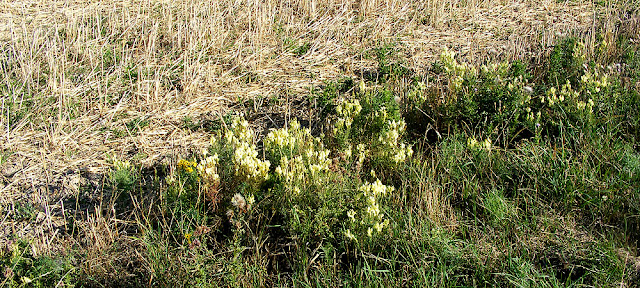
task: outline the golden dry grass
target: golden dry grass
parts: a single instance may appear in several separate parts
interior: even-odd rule
[[[2,152],[0,202],[5,208],[22,201],[33,202],[41,213],[34,222],[21,222],[2,216],[0,239],[12,234],[35,238],[39,251],[50,251],[64,240],[56,228],[65,223],[62,198],[77,194],[81,186],[98,187],[101,177],[109,166],[107,158],[129,159],[133,157],[144,166],[151,166],[205,147],[210,136],[205,132],[186,129],[182,119],[215,119],[239,106],[240,99],[253,99],[255,104],[266,98],[276,97],[282,100],[285,118],[301,112],[291,108],[293,100],[306,96],[310,88],[344,76],[358,78],[376,66],[376,61],[367,56],[373,47],[394,43],[406,66],[417,71],[426,69],[446,46],[471,62],[499,59],[525,58],[542,53],[560,37],[571,35],[592,36],[595,13],[608,13],[608,7],[594,6],[591,1],[510,0],[500,1],[404,1],[338,0],[196,1],[115,1],[15,1],[1,0],[0,5],[0,34],[2,78],[2,116],[0,120],[0,148]],[[101,247],[114,243],[119,219],[114,213],[92,214],[88,213],[82,234]],[[291,49],[307,43],[310,49],[299,56]],[[141,128],[125,125],[137,119],[149,124]],[[18,119],[9,117],[16,111],[23,113]]]

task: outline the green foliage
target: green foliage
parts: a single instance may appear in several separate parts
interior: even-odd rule
[[[136,185],[138,181],[139,175],[136,170],[135,166],[134,166],[128,161],[122,161],[115,159],[113,162],[113,168],[109,174],[109,178],[111,182],[115,187],[117,189],[121,191],[132,192]]]
[[[124,76],[123,78],[122,76],[123,86],[130,85],[138,81],[140,76],[139,74],[137,65],[134,64],[136,63],[131,63],[125,67],[124,68]]]
[[[582,66],[585,60],[584,56],[580,54],[581,47],[585,47],[575,38],[565,38],[557,45],[553,49],[548,59],[545,78],[547,84],[551,86],[557,86],[562,85],[567,82],[575,84],[577,83],[582,71]]]
[[[206,155],[190,160],[180,160],[168,183],[165,211],[177,220],[170,232],[174,239],[185,239],[173,244],[192,245],[189,238],[197,227],[219,227],[230,245],[245,246],[270,227],[280,227],[269,233],[282,233],[293,243],[325,251],[322,261],[329,263],[342,260],[337,256],[348,252],[351,258],[359,253],[378,251],[388,239],[386,233],[391,225],[387,205],[395,190],[393,186],[384,185],[380,179],[387,179],[411,156],[412,150],[402,139],[404,127],[397,104],[388,92],[367,91],[361,90],[362,107],[357,100],[337,103],[338,116],[350,129],[335,130],[332,134],[314,137],[308,128],[304,128],[294,119],[287,127],[271,130],[262,141],[265,159],[259,157],[256,146],[256,134],[246,120],[237,117],[218,137],[212,137],[211,146]],[[302,248],[294,253],[300,257],[314,257]],[[241,252],[236,259],[243,259],[248,256]],[[372,167],[371,173],[362,171],[366,167]],[[373,171],[381,171],[379,176]],[[292,263],[296,267],[302,263]],[[338,146],[338,138],[342,139]]]
[[[13,220],[18,221],[31,220],[35,219],[37,212],[37,210],[30,201],[24,201],[22,202],[18,202],[13,205],[14,206],[12,210],[11,217]]]
[[[444,96],[439,99],[429,93],[429,87],[421,80],[416,81],[408,98],[413,102],[408,106],[407,117],[413,122],[426,123],[418,126],[409,124],[414,133],[423,133],[422,129],[428,126],[439,134],[464,132],[484,138],[489,137],[502,146],[510,146],[515,141],[538,132],[539,120],[539,110],[532,86],[529,82],[533,76],[527,73],[521,62],[492,64],[483,65],[477,68],[471,65],[458,63],[455,57],[455,53],[446,50],[442,54],[440,59],[441,67],[435,71],[444,74],[448,90]]]
[[[296,46],[292,48],[292,52],[298,57],[300,57],[304,55],[308,52],[311,47],[311,43],[307,42],[304,43],[298,46]]]
[[[20,64],[15,60],[15,56],[8,52],[3,52],[0,56],[0,70],[5,71],[5,78],[0,84],[0,92],[3,96],[2,112],[2,123],[9,129],[13,129],[21,122],[29,118],[32,110],[35,106],[36,102],[34,98],[35,92],[32,87],[23,81],[16,70],[20,69]]]
[[[378,69],[376,75],[372,74],[365,78],[366,80],[381,83],[392,82],[409,75],[410,71],[396,58],[398,58],[396,54],[397,50],[396,44],[392,43],[387,43],[372,49],[375,57],[378,63]]]
[[[3,287],[51,287],[63,285],[72,287],[78,280],[78,274],[73,265],[71,259],[61,258],[54,258],[47,256],[39,256],[34,254],[33,249],[28,241],[22,240],[9,240],[5,245],[0,252],[0,267],[4,276],[0,284]]]
[[[318,106],[320,110],[319,117],[322,118],[326,117],[331,114],[335,113],[336,101],[341,96],[354,87],[354,79],[346,77],[336,82],[326,82],[323,88],[319,90],[313,90],[310,95],[310,100],[314,101]]]
[[[138,117],[126,123],[126,126],[128,130],[131,135],[136,135],[140,130],[145,128],[145,127],[149,126],[149,120],[141,117]]]
[[[454,209],[459,209],[466,221],[470,221],[469,228],[489,231],[493,236],[481,238],[501,246],[511,242],[506,260],[519,262],[518,266],[499,266],[491,268],[509,272],[502,277],[490,276],[491,282],[498,283],[505,280],[513,284],[525,273],[532,279],[532,286],[547,285],[549,280],[564,285],[571,283],[598,283],[613,273],[620,276],[624,266],[616,257],[613,247],[595,247],[583,242],[578,242],[570,236],[551,232],[557,238],[544,240],[549,242],[543,245],[542,255],[531,254],[530,249],[541,249],[529,246],[534,239],[545,239],[539,230],[554,231],[565,229],[559,220],[542,217],[550,209],[568,217],[576,217],[585,221],[603,221],[618,228],[623,235],[633,232],[638,222],[629,221],[629,216],[637,213],[637,206],[623,204],[630,199],[637,199],[637,185],[625,181],[624,159],[629,151],[620,147],[587,142],[572,149],[562,148],[548,149],[549,142],[538,144],[526,143],[513,150],[489,149],[472,145],[470,141],[465,145],[461,136],[445,139],[438,147],[436,157],[439,161],[435,173],[437,183],[449,190]],[[620,217],[608,217],[619,213],[627,215]],[[516,241],[510,240],[514,237],[528,240]],[[629,191],[624,193],[610,193],[613,191]],[[599,262],[604,257],[607,261]],[[609,209],[621,211],[617,213]]]
[[[499,224],[503,224],[512,223],[517,220],[517,211],[513,205],[510,201],[506,199],[502,192],[494,190],[485,195],[482,203],[487,213],[492,221]]]
[[[402,141],[406,125],[400,114],[399,108],[395,98],[389,90],[375,90],[367,88],[362,81],[359,86],[358,100],[344,101],[336,107],[336,121],[332,131],[332,142],[349,157],[355,154],[359,160],[354,163],[357,171],[362,171],[363,165],[368,164],[370,168],[381,171],[392,171],[401,163],[412,156],[413,151],[411,146]]]
[[[638,104],[638,93],[632,89],[624,88],[619,73],[613,70],[621,64],[610,65],[606,68],[599,64],[585,65],[586,61],[594,56],[587,55],[584,44],[574,39],[566,39],[556,46],[547,59],[543,71],[528,67],[522,62],[487,64],[478,67],[458,62],[455,53],[445,50],[433,72],[441,75],[447,88],[442,96],[431,94],[438,91],[433,86],[440,83],[425,84],[426,79],[416,79],[408,94],[407,116],[410,133],[420,135],[431,130],[441,137],[446,134],[465,133],[482,139],[489,138],[497,145],[511,148],[523,139],[534,139],[539,142],[544,136],[553,139],[563,139],[572,131],[594,130],[604,126],[612,133],[629,137],[638,137],[638,109],[631,109]],[[617,121],[622,116],[625,121]]]

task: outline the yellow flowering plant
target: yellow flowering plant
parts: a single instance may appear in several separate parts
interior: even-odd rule
[[[372,183],[366,182],[357,189],[358,193],[359,205],[354,205],[354,208],[346,211],[347,220],[344,226],[344,235],[347,241],[352,241],[360,244],[370,242],[380,234],[382,234],[384,229],[389,226],[389,219],[385,217],[384,211],[382,210],[383,204],[387,196],[395,190],[392,186],[383,185],[378,178]]]
[[[224,135],[218,146],[224,156],[224,163],[230,163],[234,174],[229,176],[234,178],[235,186],[243,182],[254,189],[258,189],[261,184],[269,178],[269,171],[271,163],[267,160],[261,160],[258,156],[258,152],[256,146],[257,141],[253,129],[250,128],[248,121],[239,117],[232,119],[231,128],[224,131]]]
[[[273,130],[267,135],[264,142],[266,151],[272,161],[277,162],[278,166],[275,169],[275,176],[284,181],[287,191],[295,193],[302,187],[307,187],[310,185],[318,185],[322,183],[322,178],[329,169],[331,162],[329,150],[325,149],[321,139],[313,137],[308,128],[301,128],[299,123],[294,119],[289,126],[281,129]]]
[[[336,116],[327,136],[313,137],[310,130],[302,127],[296,120],[291,121],[287,127],[271,130],[264,139],[265,154],[274,166],[273,171],[274,183],[272,188],[275,210],[283,214],[290,232],[306,242],[315,243],[323,241],[332,245],[356,245],[362,249],[378,240],[390,223],[384,212],[386,200],[394,190],[392,186],[385,186],[375,174],[360,173],[372,167],[384,172],[380,176],[387,178],[412,156],[413,151],[410,145],[403,140],[406,124],[399,114],[398,102],[390,91],[378,91],[372,89],[360,89],[356,99],[341,100],[336,106]],[[374,179],[370,183],[364,179]]]
[[[410,158],[413,153],[412,146],[402,140],[406,129],[406,124],[400,115],[399,105],[401,101],[398,96],[387,90],[361,89],[360,93],[356,95],[358,99],[340,101],[336,107],[336,119],[332,131],[333,140],[338,149],[340,154],[347,164],[345,168],[350,169],[354,166],[357,171],[362,171],[365,162],[369,165],[377,166],[381,168],[397,168],[399,164]]]
[[[216,212],[211,216],[221,217],[225,214],[233,215],[227,218],[234,221],[238,221],[238,217],[249,212],[255,201],[255,193],[259,191],[261,186],[269,177],[270,162],[260,159],[256,146],[257,139],[253,130],[245,119],[238,117],[231,119],[230,125],[217,136],[211,136],[209,149],[204,150],[202,154],[190,159],[182,159],[177,162],[175,171],[166,179],[169,186],[166,194],[168,202],[175,207],[184,207],[180,209],[196,210],[207,215],[205,211]],[[218,209],[221,205],[231,210]]]
[[[361,95],[361,100],[347,100],[338,104],[337,113],[338,120],[328,136],[322,135],[314,137],[309,129],[302,126],[297,120],[293,119],[284,128],[272,129],[262,139],[264,158],[260,157],[258,138],[248,121],[239,117],[232,119],[227,129],[223,129],[217,137],[212,137],[210,148],[200,157],[193,160],[181,160],[177,163],[175,189],[179,194],[186,195],[186,191],[192,191],[193,199],[206,199],[210,207],[223,207],[213,214],[227,219],[238,235],[250,232],[251,219],[258,217],[282,219],[283,223],[278,223],[302,241],[313,243],[325,242],[333,246],[373,243],[390,223],[385,213],[386,198],[395,190],[392,186],[385,186],[375,174],[362,173],[363,169],[383,163],[394,168],[412,156],[412,147],[402,140],[407,125],[399,116],[397,105],[392,94],[382,93]],[[381,168],[381,177],[388,177],[389,171]],[[199,205],[192,200],[190,205]],[[374,179],[370,183],[364,179]]]
[[[579,125],[590,125],[594,119],[594,108],[597,108],[597,103],[606,102],[616,98],[615,94],[611,96],[609,75],[603,72],[604,68],[600,66],[590,67],[585,66],[583,73],[578,82],[574,85],[568,80],[559,87],[550,87],[542,98],[540,99],[545,108],[543,118],[548,118],[553,126],[561,124],[555,119],[566,119]],[[534,117],[531,114],[528,119]]]
[[[178,200],[184,203],[190,205],[200,202],[201,198],[204,197],[214,211],[219,201],[220,177],[218,173],[218,155],[214,154],[204,157],[198,158],[191,160],[182,159],[177,162],[175,174],[170,175],[167,179],[167,183],[169,187],[167,195],[172,203]]]

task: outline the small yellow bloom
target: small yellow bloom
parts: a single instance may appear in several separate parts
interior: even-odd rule
[[[182,159],[177,164],[178,169],[184,171],[188,173],[192,173],[193,172],[195,167],[196,167],[196,164],[197,163]]]
[[[377,222],[377,223],[374,224],[374,228],[378,233],[382,232],[382,230],[384,226],[382,223]]]
[[[255,197],[252,195],[251,195],[246,199],[247,201],[248,209],[252,209],[251,208],[255,202]]]
[[[348,229],[344,232],[346,237],[351,240],[356,241],[357,241],[357,239],[355,235]]]
[[[356,212],[354,210],[350,210],[347,212],[347,216],[352,220],[350,221],[354,221],[355,223],[355,218]]]
[[[483,143],[483,148],[487,149],[487,150],[491,149],[492,145],[490,140],[488,137]]]

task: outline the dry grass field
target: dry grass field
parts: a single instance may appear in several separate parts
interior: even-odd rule
[[[140,170],[139,187],[154,183],[152,190],[164,191],[168,186],[163,179],[177,170],[177,161],[202,153],[227,115],[243,114],[259,136],[296,118],[317,132],[325,121],[312,95],[344,79],[367,80],[367,86],[382,87],[379,77],[380,51],[389,51],[387,60],[417,74],[430,69],[445,49],[455,52],[459,62],[474,65],[503,61],[521,61],[536,66],[564,39],[574,37],[583,43],[587,54],[613,58],[621,54],[616,43],[621,35],[638,42],[637,1],[468,0],[424,1],[330,0],[231,0],[209,1],[181,0],[64,0],[18,1],[0,0],[0,110],[0,248],[9,249],[20,239],[28,242],[30,257],[62,257],[72,262],[68,275],[77,274],[83,286],[139,286],[170,285],[154,276],[161,274],[149,255],[154,253],[142,235],[154,207],[163,197],[127,204],[134,208],[122,210],[110,194],[110,173],[119,162],[127,160]],[[553,233],[575,233],[574,241],[599,241],[598,235],[582,232],[582,223],[568,215],[550,213],[549,218],[559,217],[566,227]],[[303,278],[288,282],[268,273],[271,278],[256,282],[237,282],[242,286],[272,286],[282,282],[284,286],[329,285]],[[617,247],[621,259],[640,270],[637,249],[631,246]],[[31,285],[37,281],[10,282],[15,267],[6,267],[0,285]],[[391,90],[401,94],[412,86],[411,78],[395,78]],[[637,278],[612,279],[607,285],[627,288],[638,284]],[[463,225],[462,213],[457,216],[441,216],[448,225]],[[495,243],[483,242],[486,250],[500,250]],[[55,285],[68,286],[64,273]],[[488,286],[491,282],[471,284],[467,285]],[[558,281],[557,286],[571,285]]]

